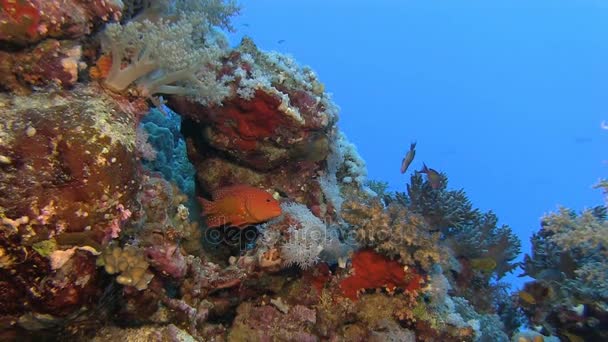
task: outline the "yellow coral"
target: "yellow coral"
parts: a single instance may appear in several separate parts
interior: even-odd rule
[[[112,274],[120,274],[115,278],[119,284],[127,286],[132,286],[140,290],[146,289],[153,276],[148,270],[148,263],[144,258],[143,253],[138,249],[132,246],[127,246],[123,249],[117,246],[112,246],[105,249],[98,259],[97,264],[104,267],[107,273]]]

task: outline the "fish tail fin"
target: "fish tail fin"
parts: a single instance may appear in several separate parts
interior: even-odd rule
[[[416,146],[417,142],[416,141],[412,141],[414,142],[411,142],[410,146],[410,150],[414,150]]]
[[[207,215],[206,216],[215,214],[218,211],[214,202],[200,197],[198,197],[199,202],[201,205],[203,209],[203,215]]]
[[[219,211],[215,202],[199,197],[197,197],[202,207],[202,214],[205,218],[206,224],[208,228],[216,228],[221,226],[226,223],[226,219],[223,215],[219,214]]]
[[[423,166],[421,170],[417,172],[420,173],[426,173],[428,172],[428,168],[424,162],[423,161]]]

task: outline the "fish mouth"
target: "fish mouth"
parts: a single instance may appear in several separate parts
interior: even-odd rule
[[[273,218],[276,217],[280,216],[282,213],[282,211],[280,207],[279,207],[274,211],[272,212],[272,216]]]

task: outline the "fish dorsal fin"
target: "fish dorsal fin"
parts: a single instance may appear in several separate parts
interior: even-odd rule
[[[239,195],[251,188],[250,187],[246,185],[231,185],[233,186],[229,186],[217,189],[212,193],[212,199],[215,201],[228,197],[234,196],[235,195]]]

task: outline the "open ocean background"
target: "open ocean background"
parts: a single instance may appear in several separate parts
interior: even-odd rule
[[[502,224],[508,224],[522,240],[522,252],[530,253],[529,236],[540,228],[539,217],[561,205],[578,210],[601,204],[603,199],[600,191],[592,188],[599,178],[608,176],[608,132],[600,128],[601,120],[608,120],[608,2],[576,0],[494,1],[482,0],[437,1],[430,0],[390,1],[309,0],[305,1],[244,0],[242,14],[235,18],[236,33],[230,36],[235,45],[243,35],[252,36],[261,49],[289,53],[301,64],[312,66],[341,109],[339,125],[366,160],[370,179],[388,181],[391,190],[404,191],[410,173],[421,168],[423,162],[449,176],[448,188],[464,188],[475,207],[496,212]],[[400,163],[412,140],[418,142],[416,158],[406,176],[399,173]],[[517,271],[506,279],[519,287],[522,282]]]

